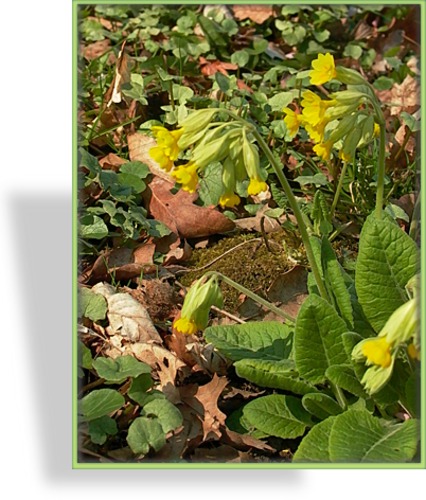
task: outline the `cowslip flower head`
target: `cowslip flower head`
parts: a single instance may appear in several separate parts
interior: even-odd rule
[[[236,206],[240,203],[240,197],[236,194],[232,192],[228,192],[230,193],[226,193],[221,196],[220,195],[219,203],[222,208],[229,207],[227,208],[232,208]]]
[[[202,138],[206,132],[208,126],[211,121],[218,110],[214,108],[207,108],[192,112],[183,120],[179,122],[179,126],[182,127],[183,133],[178,142],[179,147],[183,150],[187,148]]]
[[[204,277],[198,280],[192,285],[185,298],[180,317],[174,321],[173,326],[177,331],[184,334],[191,335],[205,328],[208,324],[210,308],[214,305],[221,308],[223,300],[221,291],[216,278],[218,277],[214,276],[206,281]]]
[[[330,159],[331,151],[333,146],[333,142],[331,141],[327,141],[325,142],[316,144],[313,148],[313,150],[322,160],[327,161]]]
[[[319,54],[317,59],[312,61],[312,68],[313,68],[310,72],[310,83],[313,85],[321,85],[328,82],[337,76],[334,59],[330,53],[325,54]]]
[[[268,187],[267,183],[257,178],[254,178],[250,179],[249,185],[247,190],[249,195],[254,196],[259,194],[265,191],[269,188]]]
[[[197,164],[190,162],[188,164],[180,166],[171,172],[172,177],[180,184],[182,185],[182,189],[190,193],[194,193],[198,184],[199,180],[197,172]]]
[[[260,161],[258,152],[256,146],[248,140],[245,129],[243,129],[243,158],[246,171],[250,180],[248,188],[248,195],[256,195],[268,189],[266,182],[264,182],[262,173],[260,167]]]
[[[302,99],[301,104],[303,108],[302,114],[303,116],[303,121],[313,126],[317,126],[320,122],[324,121],[326,110],[331,107],[335,105],[336,101],[334,100],[323,100],[316,94],[309,90],[307,90],[302,93]]]
[[[224,193],[220,196],[219,203],[223,208],[227,207],[231,208],[239,204],[240,200],[239,196],[234,193],[236,185],[236,175],[235,162],[229,155],[224,161],[223,164],[222,180],[224,191]]]
[[[286,115],[284,119],[286,126],[291,138],[292,138],[296,135],[303,120],[302,114],[298,113],[287,107],[282,110]]]
[[[173,168],[174,162],[178,157],[181,150],[178,144],[178,142],[183,133],[183,129],[179,129],[172,131],[170,131],[164,127],[160,126],[153,126],[151,129],[154,136],[158,144],[149,150],[149,154],[164,170],[169,171]]]

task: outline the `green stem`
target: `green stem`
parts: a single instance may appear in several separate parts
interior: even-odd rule
[[[384,121],[378,125],[380,125],[379,152],[378,160],[377,179],[376,204],[375,213],[377,218],[380,219],[382,215],[384,196],[384,189],[385,167],[386,130]]]
[[[267,157],[275,172],[283,188],[291,208],[296,218],[303,243],[305,247],[307,257],[313,273],[319,291],[321,296],[325,301],[330,301],[321,276],[320,271],[314,256],[307,229],[303,216],[296,199],[288,182],[282,170],[282,167],[276,159],[260,134],[254,127],[250,126],[251,130],[259,145]]]
[[[347,163],[346,160],[343,164],[335,194],[331,208],[331,217],[333,217],[342,188],[344,179],[346,172],[347,167]]]
[[[347,402],[345,397],[340,387],[334,384],[330,383],[332,389],[340,406],[342,407],[342,409],[346,410],[347,406]]]
[[[284,319],[288,322],[295,323],[295,319],[280,309],[251,291],[240,284],[234,281],[225,275],[216,271],[210,271],[206,273],[205,272],[204,277],[211,276],[217,276],[221,280],[239,291],[256,302],[260,304]]]

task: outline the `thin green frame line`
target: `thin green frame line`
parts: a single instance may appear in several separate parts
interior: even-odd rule
[[[72,466],[76,469],[239,469],[381,469],[408,469],[413,470],[426,468],[426,427],[425,423],[426,401],[424,394],[426,386],[426,366],[424,361],[421,365],[421,412],[420,421],[421,429],[420,452],[420,463],[380,463],[374,464],[346,463],[342,464],[334,463],[266,463],[244,463],[240,464],[220,463],[162,463],[158,462],[140,463],[78,463],[78,433],[77,400],[78,389],[77,370],[78,357],[77,352],[78,339],[77,330],[77,276],[78,264],[77,207],[78,190],[77,175],[77,140],[78,126],[77,113],[78,107],[77,88],[78,28],[78,6],[107,5],[158,5],[177,4],[174,0],[155,1],[133,0],[117,0],[113,2],[108,0],[73,0],[72,33],[73,33],[72,56],[73,80],[72,84],[73,128],[72,135],[73,147],[72,204],[73,208],[72,231],[73,246],[72,259],[73,272],[72,279],[72,326],[73,330],[72,345],[72,354],[73,358],[72,369]],[[418,5],[420,9],[420,41],[424,42],[426,34],[426,6],[423,0],[388,0],[383,3],[377,0],[363,0],[352,2],[332,0],[327,4],[338,5]],[[199,1],[182,1],[180,6],[203,5],[209,4],[222,5],[250,4],[255,5],[259,4],[272,5],[269,0],[236,0],[227,2],[222,0]],[[426,183],[426,157],[423,153],[420,160],[421,212],[421,220],[426,220],[426,205],[425,201]],[[426,297],[426,253],[421,251],[421,304],[425,303]],[[421,338],[424,346],[426,338],[426,316],[422,308],[421,313]],[[426,102],[426,81],[425,72],[421,71],[421,103]],[[424,48],[420,55],[420,68],[426,68],[426,54]],[[424,133],[420,133],[421,143],[421,152],[426,151],[426,139]],[[426,231],[421,231],[421,250],[426,247]],[[310,0],[305,5],[326,5],[322,0]],[[421,109],[421,124],[426,122],[426,110],[424,105]],[[291,0],[281,5],[299,4],[299,1]]]

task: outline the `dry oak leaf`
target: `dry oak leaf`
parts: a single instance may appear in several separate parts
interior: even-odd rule
[[[99,160],[99,164],[103,169],[108,170],[112,170],[116,172],[118,172],[120,168],[123,164],[127,163],[127,161],[117,155],[113,153],[109,153],[109,154]]]
[[[148,208],[153,218],[163,223],[172,231],[177,234],[182,238],[197,238],[219,233],[225,233],[233,230],[235,226],[234,222],[229,219],[213,207],[204,207],[193,204],[198,194],[191,194],[185,191],[180,190],[175,194],[170,193],[175,184],[166,181],[158,177],[154,177],[145,193],[150,192],[148,203]]]
[[[111,44],[109,39],[103,39],[105,40],[100,40],[87,45],[87,46],[81,48],[81,52],[84,58],[90,61],[95,59],[101,56],[109,50]],[[111,53],[107,63],[111,64],[114,62],[115,56]]]
[[[377,94],[380,100],[387,103],[390,107],[390,114],[393,116],[398,115],[403,111],[410,113],[415,112],[420,104],[420,87],[418,79],[414,78],[408,74],[401,84],[394,84],[390,90],[378,91]]]
[[[238,65],[230,63],[223,62],[218,60],[208,60],[201,56],[199,59],[201,69],[201,73],[207,76],[213,75],[219,72],[227,76],[230,74],[226,70],[238,70]]]
[[[258,24],[262,24],[264,22],[272,16],[275,16],[274,10],[272,5],[234,5],[233,10],[235,18],[239,20],[249,19]]]
[[[146,310],[141,304],[128,293],[116,293],[114,288],[104,283],[100,283],[92,288],[93,292],[102,294],[106,298],[108,307],[107,316],[109,321],[109,325],[106,329],[106,333],[110,336],[119,335],[132,342],[151,342],[162,343],[162,340]]]
[[[215,374],[210,382],[203,386],[199,386],[194,394],[194,386],[185,386],[181,388],[181,400],[193,409],[201,420],[203,428],[203,442],[209,440],[219,440],[222,434],[221,427],[225,425],[226,415],[218,409],[217,402],[219,397],[228,382],[225,377],[219,377]]]

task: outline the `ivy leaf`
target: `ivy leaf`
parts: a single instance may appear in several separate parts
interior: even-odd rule
[[[160,423],[157,419],[152,419],[145,417],[137,417],[132,423],[129,428],[127,437],[126,439],[133,453],[146,455],[152,447],[157,452],[166,444],[165,435]]]
[[[110,389],[99,389],[91,392],[82,398],[80,402],[80,410],[85,420],[90,421],[109,414],[123,406],[125,402],[124,398],[118,391]]]
[[[90,239],[96,239],[100,240],[108,236],[108,229],[104,221],[99,217],[90,213],[80,217],[79,224],[79,233],[81,238]]]
[[[137,377],[143,373],[148,374],[151,372],[150,366],[145,363],[139,361],[132,356],[126,355],[127,356],[122,356],[115,359],[100,357],[93,362],[93,367],[97,372],[100,377],[105,379],[109,383],[119,384],[126,380],[128,377]]]

